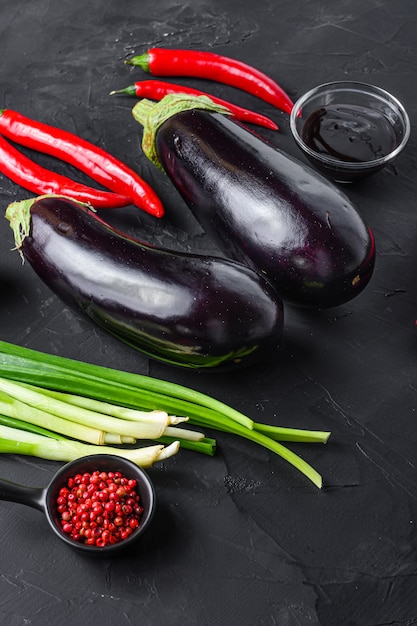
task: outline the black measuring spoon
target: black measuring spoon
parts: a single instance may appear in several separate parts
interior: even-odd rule
[[[132,462],[120,456],[107,454],[97,454],[79,458],[66,464],[58,470],[48,485],[42,488],[30,487],[0,479],[0,499],[30,506],[43,512],[56,536],[71,547],[90,555],[112,556],[123,551],[139,539],[151,522],[155,509],[156,502],[154,486],[146,472]],[[111,472],[120,471],[124,476],[137,480],[137,492],[140,497],[140,503],[144,510],[141,516],[139,527],[128,537],[120,542],[102,547],[88,545],[74,540],[62,531],[56,504],[60,489],[66,485],[68,479],[79,473],[92,472],[97,471]]]

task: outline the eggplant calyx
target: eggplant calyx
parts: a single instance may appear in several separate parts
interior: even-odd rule
[[[30,212],[33,204],[36,200],[36,198],[28,199],[14,202],[9,205],[6,210],[5,216],[9,221],[11,229],[13,230],[16,247],[20,252],[24,239],[28,236],[30,232],[31,216]],[[23,258],[22,254],[21,252],[22,260]]]
[[[23,243],[26,237],[30,235],[31,219],[31,210],[34,203],[46,198],[57,198],[70,200],[82,206],[92,209],[90,205],[73,200],[68,197],[55,194],[45,194],[40,196],[11,203],[7,208],[5,214],[6,219],[8,219],[10,226],[14,234],[15,244],[15,249],[19,250],[19,251],[23,260],[23,256],[21,249]]]
[[[171,117],[184,111],[195,109],[200,109],[211,112],[226,115],[232,115],[231,111],[226,107],[213,102],[208,96],[195,96],[187,94],[177,93],[167,95],[158,102],[154,102],[146,99],[142,99],[133,107],[132,112],[134,119],[143,126],[142,149],[144,153],[151,162],[163,171],[155,146],[155,139],[157,131],[162,124]]]

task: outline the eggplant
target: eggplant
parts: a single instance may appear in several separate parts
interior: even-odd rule
[[[114,336],[150,357],[173,365],[212,371],[239,368],[258,360],[271,357],[281,345],[283,326],[283,302],[266,278],[242,264],[216,257],[172,251],[135,240],[114,229],[89,208],[67,198],[54,196],[43,196],[32,200],[11,204],[5,213],[15,233],[16,245],[33,269],[49,288],[71,307],[80,310],[89,318]]]
[[[218,245],[221,254],[244,263],[266,275],[275,286],[285,302],[300,306],[318,308],[336,306],[348,301],[359,294],[371,279],[375,261],[375,245],[373,235],[346,194],[314,170],[288,155],[226,115],[201,108],[193,108],[191,103],[184,111],[167,97],[152,106],[148,101],[138,101],[133,110],[133,116],[144,126],[143,151],[166,172],[200,224]],[[164,116],[159,115],[165,100]]]

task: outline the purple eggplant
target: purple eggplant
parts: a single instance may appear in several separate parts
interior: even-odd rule
[[[368,283],[373,273],[375,258],[374,237],[347,196],[333,184],[310,168],[276,148],[226,115],[190,106],[184,111],[170,104],[168,97],[153,105],[146,101],[139,101],[133,110],[133,115],[145,128],[143,147],[148,156],[166,172],[203,228],[217,243],[223,255],[244,262],[269,278],[284,300],[296,305],[319,308],[339,305],[358,295]],[[164,118],[157,115],[166,100]],[[154,115],[159,124],[153,126]]]
[[[255,360],[270,357],[281,344],[283,324],[283,304],[275,290],[265,278],[242,264],[214,257],[171,251],[137,241],[117,231],[86,207],[66,198],[54,196],[42,196],[35,200],[11,204],[5,213],[15,233],[16,243],[24,257],[49,288],[69,305],[82,310],[84,314],[116,337],[151,357],[170,364],[192,368],[216,370],[231,369],[247,365]]]

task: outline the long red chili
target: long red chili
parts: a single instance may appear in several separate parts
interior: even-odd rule
[[[130,197],[131,202],[147,212],[157,217],[162,217],[164,209],[161,201],[151,186],[147,183],[133,170],[125,164],[104,150],[70,132],[30,119],[15,111],[3,108],[0,112],[0,134],[25,147],[54,156],[78,168],[100,184],[118,194]]]
[[[246,109],[200,90],[185,86],[157,80],[146,80],[139,81],[121,90],[111,92],[111,95],[118,94],[134,95],[158,101],[168,94],[177,93],[184,93],[197,96],[203,95],[208,97],[216,103],[227,108],[235,118],[243,122],[259,125],[274,130],[278,130],[277,124],[267,117],[253,111]]]
[[[138,66],[155,76],[189,76],[218,81],[248,92],[262,99],[285,112],[290,113],[293,107],[293,102],[285,91],[269,76],[247,64],[229,57],[205,51],[158,48],[150,48],[146,53],[124,61],[128,64]]]
[[[131,204],[130,198],[122,195],[107,191],[103,191],[89,187],[57,173],[52,172],[33,161],[10,144],[5,138],[0,135],[0,172],[24,188],[38,195],[49,194],[60,194],[82,202],[91,204],[95,208],[117,208]]]

